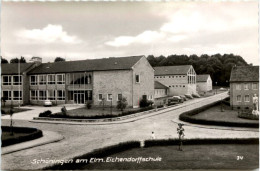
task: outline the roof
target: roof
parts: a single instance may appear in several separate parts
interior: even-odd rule
[[[168,87],[161,83],[157,81],[154,81],[154,88],[157,89],[168,89]]]
[[[210,78],[210,75],[209,74],[205,74],[203,75],[196,75],[196,82],[207,82],[209,76]]]
[[[234,66],[231,71],[230,82],[258,82],[259,80],[259,66]]]
[[[114,57],[98,59],[87,60],[73,61],[66,61],[50,63],[44,63],[29,72],[29,74],[36,74],[55,73],[64,73],[75,72],[96,71],[117,70],[130,70],[133,66],[135,64],[144,56],[131,56],[129,57]]]
[[[166,66],[154,67],[155,71],[155,75],[182,75],[187,74],[187,73],[192,66],[193,65],[182,65],[178,66]]]
[[[21,64],[15,63],[12,63],[8,64],[1,64],[1,74],[4,75],[10,75],[19,74],[19,72],[22,73],[24,72],[31,67],[34,63],[19,63]],[[19,70],[18,66],[19,68],[20,66],[20,72]]]

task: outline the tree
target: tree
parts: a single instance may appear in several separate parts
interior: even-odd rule
[[[8,63],[8,59],[7,61],[4,57],[3,59],[1,55],[1,63],[3,64],[4,63]]]
[[[54,61],[55,62],[60,62],[65,61],[65,59],[61,57],[56,57]]]
[[[21,57],[19,60],[17,57],[10,60],[10,63],[26,63],[26,59],[25,58],[21,56]]]
[[[123,111],[126,107],[128,104],[127,99],[125,97],[121,97],[123,98],[117,102],[117,109],[120,109],[123,113]]]

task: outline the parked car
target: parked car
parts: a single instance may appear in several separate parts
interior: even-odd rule
[[[193,97],[189,94],[185,94],[185,98],[186,97],[189,99],[193,99]]]
[[[196,93],[194,93],[191,95],[195,98],[200,98],[200,95]]]
[[[184,100],[182,101],[187,101],[188,100],[187,97],[186,97],[183,95],[179,96]]]
[[[178,104],[179,103],[183,103],[184,100],[179,96],[173,96],[172,98],[168,99],[168,105]]]
[[[52,106],[52,102],[49,100],[45,100],[44,102],[44,106]]]

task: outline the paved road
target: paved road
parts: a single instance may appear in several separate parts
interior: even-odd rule
[[[180,113],[212,102],[218,100],[227,96],[226,92],[212,97],[196,99],[187,102],[183,104],[186,107],[178,106],[167,110],[167,112],[162,113],[149,117],[142,118],[127,123],[100,125],[70,125],[62,124],[40,123],[34,123],[24,120],[15,120],[15,126],[27,126],[36,127],[43,130],[51,131],[55,131],[61,134],[65,137],[62,141],[33,148],[8,154],[2,156],[2,169],[39,169],[49,165],[50,164],[32,164],[31,162],[35,159],[39,160],[42,159],[67,159],[87,153],[95,149],[125,141],[136,140],[142,140],[149,139],[152,131],[154,131],[157,138],[177,138],[177,132],[176,134],[177,124],[174,122],[179,122],[178,117]],[[234,128],[210,126],[196,127],[196,125],[190,124],[185,126],[185,137],[188,138],[254,138],[258,137],[258,129],[250,128]],[[2,120],[2,125],[7,125],[10,120]]]

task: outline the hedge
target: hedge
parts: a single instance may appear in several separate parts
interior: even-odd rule
[[[209,104],[192,110],[182,113],[179,117],[180,120],[183,121],[197,124],[208,125],[226,126],[237,127],[246,127],[257,128],[259,127],[259,123],[249,123],[243,122],[245,123],[232,122],[224,121],[208,120],[196,118],[193,118],[192,116],[207,110],[208,109],[216,105],[218,105],[222,103],[220,102],[214,102],[216,103]]]
[[[252,138],[244,139],[240,138],[228,139],[227,138],[219,139],[215,138],[217,139],[183,139],[183,145],[194,145],[211,144],[259,144],[259,139],[257,138]],[[144,147],[161,146],[178,145],[179,145],[179,140],[177,139],[159,139],[157,140],[146,140],[144,143]]]
[[[140,142],[138,141],[128,141],[126,142],[121,143],[114,145],[113,145],[98,149],[92,151],[92,152],[79,156],[72,158],[73,162],[71,163],[64,163],[63,165],[59,164],[59,163],[52,166],[43,168],[43,170],[74,170],[80,167],[81,166],[88,164],[89,163],[76,163],[76,160],[79,159],[87,159],[89,162],[89,159],[94,157],[96,158],[100,158],[104,157],[117,153],[135,148],[139,148],[140,146]]]
[[[17,133],[29,133],[26,135],[20,136],[7,139],[2,139],[2,147],[3,147],[19,143],[35,139],[39,138],[43,136],[43,134],[41,130],[35,128],[23,127],[13,127],[14,134]],[[8,132],[12,132],[11,131],[9,126],[1,126],[2,131]]]

